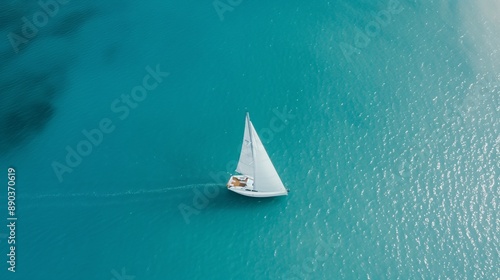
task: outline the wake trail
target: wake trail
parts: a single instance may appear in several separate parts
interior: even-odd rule
[[[204,184],[193,184],[174,187],[168,187],[157,189],[149,189],[131,190],[119,192],[109,193],[88,192],[80,193],[63,193],[47,194],[29,195],[19,198],[30,200],[45,200],[60,199],[67,198],[65,199],[92,198],[110,198],[133,197],[135,198],[141,195],[156,194],[165,194],[174,191],[184,190],[191,189],[209,187],[221,187],[221,184],[209,183]]]

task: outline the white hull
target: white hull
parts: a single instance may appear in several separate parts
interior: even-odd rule
[[[288,192],[265,192],[249,191],[242,188],[238,188],[232,187],[228,189],[230,190],[241,195],[242,195],[250,197],[269,197],[284,196],[288,195]]]
[[[234,175],[228,180],[227,186],[229,190],[242,195],[250,197],[269,197],[284,196],[288,195],[288,191],[276,192],[260,192],[253,189],[253,180],[250,176],[240,175]]]

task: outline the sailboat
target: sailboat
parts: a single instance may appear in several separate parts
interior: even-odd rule
[[[288,191],[284,186],[259,137],[251,121],[248,112],[246,115],[244,135],[241,151],[236,171],[240,174],[231,176],[227,184],[227,188],[232,191],[245,196],[254,197],[271,197],[288,195]]]

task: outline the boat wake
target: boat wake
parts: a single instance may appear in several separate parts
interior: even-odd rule
[[[76,193],[66,193],[44,194],[31,195],[21,196],[20,199],[24,200],[25,206],[40,207],[67,206],[68,204],[73,205],[87,205],[91,206],[102,205],[123,204],[147,202],[160,200],[164,200],[166,198],[161,194],[171,194],[172,192],[184,190],[212,187],[221,187],[221,184],[209,183],[204,184],[193,184],[174,187],[168,187],[156,189],[149,189],[131,190],[119,192],[107,193],[92,192]]]

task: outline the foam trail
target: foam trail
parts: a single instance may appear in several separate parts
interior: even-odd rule
[[[155,194],[166,193],[172,191],[186,189],[198,188],[203,187],[213,187],[220,186],[220,184],[190,184],[192,185],[187,185],[168,188],[164,188],[151,190],[145,190],[143,189],[134,191],[130,190],[125,192],[109,193],[98,193],[94,192],[84,193],[60,194],[61,193],[55,194],[44,194],[38,195],[31,197],[25,197],[31,199],[56,198],[91,197],[117,197],[134,195],[147,194]]]
[[[93,205],[122,204],[132,202],[144,202],[154,200],[150,198],[141,197],[141,195],[159,194],[165,194],[174,191],[208,187],[220,187],[220,184],[210,183],[204,184],[193,184],[181,186],[148,190],[150,189],[132,190],[123,192],[109,193],[100,193],[94,192],[62,194],[61,193],[55,194],[43,194],[21,197],[22,199],[31,200],[37,200],[37,206],[65,206],[67,203],[85,205]],[[126,198],[125,200],[121,199],[117,201],[116,198]],[[85,200],[86,199],[99,199],[89,201]],[[48,200],[53,203],[47,204]]]

